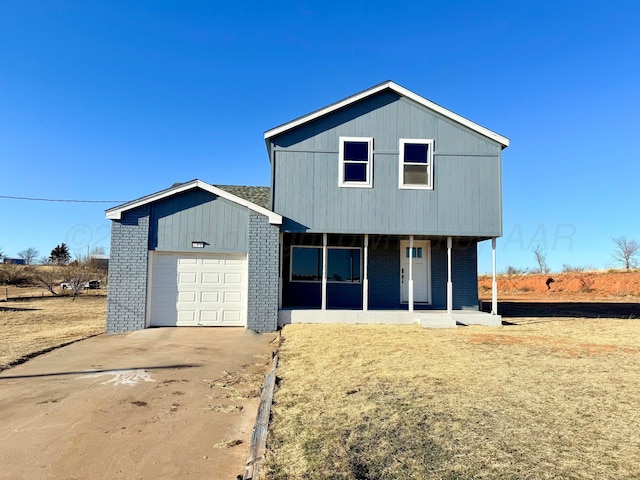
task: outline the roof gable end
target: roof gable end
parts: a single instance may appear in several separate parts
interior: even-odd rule
[[[450,119],[492,140],[497,142],[504,148],[508,147],[510,143],[509,139],[455,113],[425,98],[420,96],[401,86],[391,81],[387,81],[323,108],[315,111],[286,123],[265,132],[264,137],[267,142],[271,138],[312,121],[362,100],[385,90],[390,90],[401,96],[409,99]]]
[[[232,193],[224,189],[207,183],[197,179],[188,182],[175,184],[169,188],[110,209],[106,210],[105,214],[107,219],[116,220],[120,220],[124,212],[134,209],[139,207],[192,189],[199,188],[217,196],[224,198],[235,203],[246,207],[255,212],[266,216],[271,224],[278,225],[282,225],[282,217],[279,215],[264,207]]]

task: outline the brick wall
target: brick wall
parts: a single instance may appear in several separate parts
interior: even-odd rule
[[[453,293],[453,309],[467,309],[478,310],[478,291],[477,268],[477,243],[472,240],[466,242],[462,241],[454,242],[452,253],[452,271]]]
[[[407,307],[402,305],[400,301],[400,274],[399,239],[391,237],[384,238],[384,241],[380,241],[381,236],[374,239],[370,239],[369,260],[368,276],[369,280],[369,309],[406,309]]]
[[[279,227],[269,224],[267,217],[250,211],[249,220],[248,287],[247,328],[259,332],[268,332],[277,330],[278,306],[279,245]]]
[[[122,219],[112,221],[111,230],[111,243],[108,285],[107,316],[106,329],[108,333],[126,332],[145,328],[146,318],[146,306],[148,263],[149,207],[144,206],[124,213]]]

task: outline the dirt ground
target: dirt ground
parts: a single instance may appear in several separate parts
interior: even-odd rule
[[[500,300],[547,301],[565,302],[572,301],[585,301],[636,302],[640,301],[640,270],[619,271],[594,271],[541,274],[507,275],[499,275],[497,279],[499,296]],[[481,275],[478,282],[479,293],[480,299],[491,300],[491,276]],[[550,278],[554,280],[547,285],[547,280]]]
[[[243,471],[259,400],[259,393],[274,347],[275,334],[259,335],[239,328],[197,329],[149,329],[121,335],[100,335],[44,354],[0,373],[0,478],[15,479],[234,479]]]
[[[497,278],[498,286],[498,312],[503,318],[518,317],[552,317],[611,318],[640,318],[640,271],[594,271],[590,272],[553,273],[546,275],[533,274],[519,275],[501,275]],[[490,312],[491,292],[491,276],[480,276],[478,289],[482,310]],[[554,281],[546,285],[549,278]]]

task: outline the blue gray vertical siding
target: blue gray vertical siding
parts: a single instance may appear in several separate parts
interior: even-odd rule
[[[498,143],[393,93],[384,92],[273,138],[273,162],[274,210],[286,218],[285,231],[315,232],[438,235],[489,237],[502,235],[502,227],[500,171],[501,147]],[[398,188],[399,138],[435,139],[433,190],[407,190]],[[373,188],[339,188],[338,183],[338,149],[340,136],[361,136],[374,138]]]
[[[205,241],[205,247],[194,251],[201,253],[246,253],[248,245],[248,208],[200,189],[193,189],[161,200],[151,205],[151,218],[149,244],[149,250],[174,251],[193,251],[192,241]]]
[[[268,332],[277,330],[278,305],[279,245],[279,230],[278,226],[271,225],[266,217],[250,211],[249,218],[248,283],[247,328],[259,332]]]
[[[125,212],[122,219],[117,221],[112,221],[111,230],[111,247],[109,268],[106,330],[109,334],[142,329],[146,327],[147,281],[148,269],[148,243],[150,210],[148,206],[144,206],[131,211]]]

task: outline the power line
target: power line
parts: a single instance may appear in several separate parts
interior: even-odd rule
[[[86,200],[64,199],[56,199],[40,198],[24,197],[10,196],[0,195],[0,198],[6,199],[23,200],[33,201],[56,202],[79,203],[123,203],[127,201],[121,200]]]

